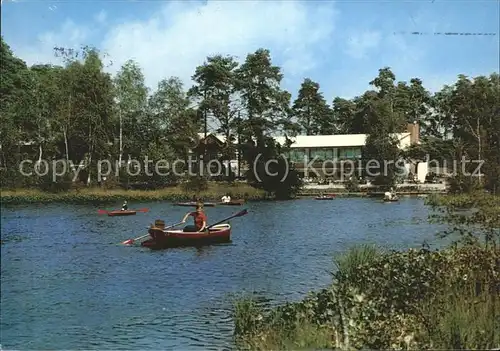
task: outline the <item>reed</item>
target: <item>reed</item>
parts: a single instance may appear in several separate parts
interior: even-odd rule
[[[235,335],[238,348],[255,350],[288,349],[494,349],[500,348],[500,303],[499,299],[500,279],[500,253],[497,249],[474,245],[456,246],[433,252],[424,249],[399,252],[384,252],[375,247],[365,246],[356,247],[335,261],[338,268],[331,287],[311,294],[299,302],[288,303],[266,311],[254,300],[244,299],[235,305]]]
[[[179,186],[160,189],[158,190],[133,190],[117,189],[87,188],[71,190],[63,192],[55,193],[46,192],[34,189],[1,190],[1,203],[6,204],[52,203],[109,203],[120,202],[124,200],[140,202],[161,201],[189,201],[195,195],[205,201],[219,201],[222,196],[229,193],[233,199],[258,200],[266,199],[267,197],[264,191],[254,188],[244,183],[226,184],[228,183],[209,183],[208,189],[197,193],[188,191]]]

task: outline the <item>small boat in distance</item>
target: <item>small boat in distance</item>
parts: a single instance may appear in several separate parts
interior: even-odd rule
[[[399,198],[395,193],[393,189],[392,188],[390,192],[385,192],[384,195],[383,202],[395,202],[399,201]]]
[[[153,250],[182,247],[197,247],[221,243],[229,243],[230,241],[231,228],[230,224],[221,224],[213,226],[208,232],[185,232],[182,230],[165,230],[160,227],[153,226],[147,230],[151,238],[142,242],[140,246],[149,248]]]
[[[147,208],[142,208],[144,209],[130,210],[114,210],[110,211],[104,210],[98,210],[98,213],[101,214],[106,214],[109,216],[125,216],[136,215],[137,212],[147,212],[150,210]]]
[[[175,206],[194,207],[196,207],[198,203],[199,202],[190,201],[192,202],[186,202],[174,203]],[[205,207],[212,207],[216,206],[216,203],[207,202],[205,203],[201,202],[201,204]]]
[[[321,195],[315,198],[317,200],[331,200],[335,199],[335,195]]]
[[[383,202],[398,202],[399,200],[400,199],[396,196],[395,196],[391,198],[385,198],[384,197]]]
[[[245,200],[241,199],[239,200],[232,200],[228,202],[221,202],[217,203],[217,205],[228,206],[236,206],[243,205],[245,202]]]
[[[114,211],[110,211],[107,213],[109,217],[110,216],[123,216],[136,215],[137,211],[131,210],[116,210]]]

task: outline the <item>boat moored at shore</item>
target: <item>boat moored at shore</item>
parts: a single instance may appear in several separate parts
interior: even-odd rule
[[[190,201],[192,202],[182,202],[174,203],[175,206],[194,207],[196,207],[198,203],[199,202]],[[210,202],[201,202],[201,204],[205,207],[212,207],[216,206],[216,203]]]

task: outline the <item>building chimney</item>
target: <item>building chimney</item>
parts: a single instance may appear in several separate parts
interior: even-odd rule
[[[420,140],[419,130],[419,126],[418,122],[414,121],[413,123],[409,123],[407,126],[407,131],[410,135],[410,144],[418,144]]]

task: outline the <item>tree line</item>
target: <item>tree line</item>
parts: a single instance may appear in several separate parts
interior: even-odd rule
[[[129,159],[147,157],[153,160],[186,158],[198,139],[197,133],[206,130],[206,115],[218,125],[216,132],[225,136],[228,142],[223,151],[222,159],[232,159],[237,147],[245,161],[251,165],[260,153],[257,171],[246,174],[248,182],[281,197],[288,197],[302,186],[297,173],[292,169],[282,181],[286,161],[274,166],[278,174],[272,177],[263,170],[266,160],[274,158],[291,145],[277,145],[271,136],[279,134],[291,137],[296,135],[341,134],[366,133],[368,138],[363,157],[385,160],[403,157],[419,160],[425,153],[442,160],[456,160],[465,155],[468,159],[484,159],[482,184],[492,189],[498,187],[500,176],[500,159],[499,74],[472,78],[460,75],[455,84],[433,94],[426,89],[420,79],[414,78],[407,82],[398,81],[389,67],[382,68],[370,83],[371,89],[352,99],[335,98],[329,103],[321,91],[319,83],[307,78],[301,84],[297,97],[293,102],[291,93],[282,88],[283,74],[281,68],[273,63],[269,49],[259,49],[249,54],[240,65],[233,56],[213,55],[193,70],[193,87],[185,87],[179,77],[169,77],[160,81],[155,91],[148,89],[140,66],[132,60],[127,61],[114,77],[105,72],[102,53],[90,46],[77,50],[55,48],[54,54],[64,59],[62,66],[45,64],[28,67],[24,61],[14,55],[2,36],[1,47],[1,124],[0,128],[2,176],[2,187],[52,186],[54,182],[32,177],[19,177],[19,163],[24,159],[61,159],[84,165],[80,180],[90,186],[96,182],[95,166],[98,159],[116,160],[120,166]],[[423,141],[402,155],[391,133],[405,132],[408,121],[420,124]],[[143,180],[157,187],[173,184],[179,180],[173,176],[165,177],[155,175],[146,179],[143,173],[132,180]],[[395,175],[389,174],[379,181],[387,184],[395,182]],[[121,171],[119,182],[129,182],[131,177]],[[460,179],[461,188],[472,181]],[[63,177],[57,183],[69,184],[68,179]]]

